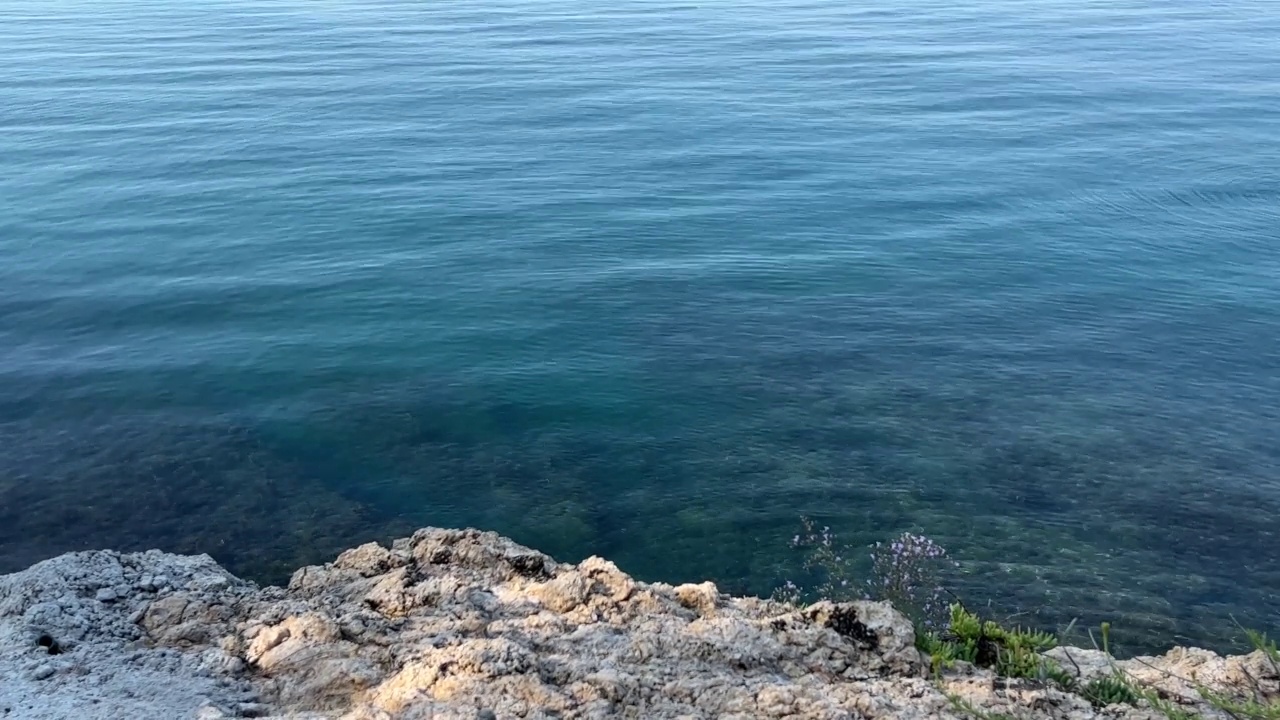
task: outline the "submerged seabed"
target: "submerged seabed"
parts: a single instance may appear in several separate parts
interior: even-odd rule
[[[1224,648],[1236,627],[1280,625],[1280,233],[1280,19],[1273,0],[975,0],[616,1],[510,0],[455,4],[412,0],[63,0],[0,4],[0,570],[69,550],[100,547],[210,553],[239,573],[271,583],[353,544],[430,525],[488,527],[568,560],[596,552],[644,579],[714,579],[733,592],[763,593],[800,570],[788,543],[807,514],[859,546],[911,529],[932,536],[963,563],[950,584],[971,605],[1046,628],[1113,622],[1116,641],[1131,650],[1189,643]]]
[[[900,418],[858,428],[835,400],[822,408],[829,422],[769,429],[766,412],[756,435],[734,437],[712,428],[702,437],[642,435],[624,429],[587,436],[571,427],[548,430],[548,418],[563,410],[512,403],[475,404],[439,392],[402,392],[379,403],[355,399],[278,421],[191,418],[163,411],[68,418],[36,413],[5,423],[0,458],[0,570],[9,571],[64,550],[103,547],[208,552],[235,572],[262,582],[281,583],[299,564],[320,562],[359,542],[401,536],[424,524],[494,528],[567,561],[600,553],[642,578],[681,581],[711,578],[731,592],[767,594],[782,577],[800,577],[797,554],[787,546],[802,513],[828,525],[852,545],[865,545],[906,529],[924,532],[947,546],[962,565],[948,580],[957,596],[997,615],[1048,628],[1112,622],[1122,649],[1135,652],[1182,642],[1226,649],[1238,633],[1233,622],[1265,628],[1280,609],[1274,590],[1280,574],[1276,500],[1249,487],[1208,489],[1181,464],[1206,465],[1167,446],[1149,447],[1146,475],[1118,477],[1135,466],[1135,442],[1116,437],[1010,437],[1004,444],[966,445],[966,413],[981,413],[983,403],[936,402],[900,391],[880,398],[896,404]],[[956,430],[946,449],[912,429],[939,423]]]

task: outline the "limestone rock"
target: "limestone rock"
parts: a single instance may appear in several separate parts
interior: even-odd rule
[[[229,707],[254,699],[256,692],[247,680],[203,664],[204,636],[189,640],[193,653],[148,646],[150,630],[139,623],[147,618],[150,628],[164,634],[180,623],[192,600],[157,598],[155,589],[169,586],[170,578],[185,585],[199,577],[220,578],[215,596],[199,598],[198,608],[219,603],[230,617],[230,605],[258,591],[253,586],[231,576],[207,556],[183,557],[155,552],[129,554],[101,551],[68,554],[37,564],[21,572],[0,577],[0,715],[28,720],[89,719],[171,720],[176,717],[191,717],[210,697]]]
[[[1148,709],[1123,706],[1097,710],[1082,698],[1034,682],[1005,680],[965,665],[939,679],[929,678],[909,621],[885,602],[819,603],[803,609],[753,598],[726,597],[711,583],[673,586],[638,582],[601,557],[570,566],[490,532],[424,529],[387,547],[370,543],[342,553],[332,564],[298,569],[287,588],[256,588],[227,574],[207,557],[186,558],[161,554],[78,553],[0,579],[0,639],[15,648],[0,658],[0,706],[55,686],[64,705],[40,717],[287,717],[362,720],[514,718],[718,718],[812,720],[846,718],[959,718],[961,702],[990,714],[1073,720],[1153,717]],[[1086,681],[1121,668],[1193,708],[1204,709],[1192,683],[1236,693],[1248,687],[1277,694],[1280,679],[1259,654],[1229,659],[1193,649],[1118,663],[1095,651],[1058,649],[1051,656]]]

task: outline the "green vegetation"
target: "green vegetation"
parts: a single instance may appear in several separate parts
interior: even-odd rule
[[[806,600],[847,600],[861,598],[888,600],[916,624],[916,647],[931,659],[931,669],[955,711],[981,720],[1004,720],[1007,716],[975,708],[968,701],[943,689],[940,675],[960,661],[991,670],[1002,678],[1019,679],[1077,694],[1099,709],[1113,705],[1146,706],[1172,720],[1199,720],[1202,716],[1127,673],[1112,660],[1110,672],[1082,682],[1079,667],[1071,672],[1044,654],[1059,645],[1057,636],[1028,628],[1005,625],[974,613],[958,602],[947,606],[941,599],[950,594],[943,585],[957,565],[937,543],[925,536],[910,533],[870,546],[870,574],[861,582],[854,558],[867,555],[863,550],[842,545],[827,526],[820,527],[806,517],[803,532],[792,539],[792,546],[805,551],[804,571],[818,583],[807,590],[789,579],[774,595],[777,600],[799,604]],[[1280,678],[1280,647],[1264,633],[1241,628],[1268,666],[1263,678],[1254,678],[1241,666],[1250,686],[1242,696],[1228,696],[1185,678],[1168,676],[1197,691],[1205,705],[1232,720],[1280,720],[1280,697],[1263,686]],[[1111,625],[1105,622],[1100,625],[1100,642],[1089,633],[1095,647],[1111,658]]]
[[[950,620],[945,630],[936,633],[920,627],[917,632],[917,646],[931,657],[935,670],[951,667],[957,659],[994,670],[999,676],[1067,682],[1070,676],[1054,663],[1040,654],[1056,646],[1056,638],[1046,633],[1019,628],[1008,629],[991,620],[984,620],[957,603],[950,606]]]
[[[1113,666],[1112,673],[1080,684],[1072,674],[1042,654],[1057,645],[1057,638],[1046,633],[1020,628],[1007,628],[992,620],[985,620],[958,604],[952,604],[949,625],[940,633],[921,628],[917,631],[917,647],[930,657],[935,675],[961,661],[993,670],[998,676],[1050,683],[1065,691],[1077,693],[1098,708],[1116,704],[1146,705],[1171,720],[1199,720],[1202,716],[1160,695],[1155,689],[1144,686],[1117,666]],[[1253,692],[1249,697],[1230,697],[1189,681],[1208,705],[1233,720],[1280,720],[1280,699],[1267,697],[1258,678],[1249,677]],[[1263,633],[1246,630],[1251,646],[1261,653],[1275,676],[1280,678],[1280,648]],[[947,694],[952,706],[960,713],[982,720],[1000,720],[1006,716],[982,711],[955,695]],[[1101,627],[1101,650],[1110,655],[1110,625],[1105,623]]]
[[[1280,720],[1280,698],[1269,698],[1264,695],[1258,678],[1250,677],[1248,679],[1252,689],[1252,696],[1243,698],[1233,698],[1222,695],[1197,684],[1196,689],[1210,705],[1236,720]],[[1280,649],[1275,641],[1269,639],[1265,633],[1247,629],[1243,629],[1254,649],[1259,652],[1270,667],[1270,673],[1274,676],[1280,678]]]
[[[1242,628],[1254,649],[1262,653],[1264,657],[1269,663],[1275,674],[1280,675],[1280,648],[1275,640],[1270,640],[1266,634],[1255,630]]]
[[[1125,677],[1115,674],[1092,680],[1080,687],[1079,693],[1093,705],[1099,708],[1114,704],[1124,704],[1137,705],[1140,698],[1133,686]]]

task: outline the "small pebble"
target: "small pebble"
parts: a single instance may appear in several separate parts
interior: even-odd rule
[[[42,665],[33,670],[31,677],[35,680],[39,681],[48,679],[54,675],[56,671],[54,667],[50,665]]]
[[[115,590],[111,588],[100,588],[96,594],[96,598],[98,601],[106,603],[113,602],[118,598],[117,594]]]

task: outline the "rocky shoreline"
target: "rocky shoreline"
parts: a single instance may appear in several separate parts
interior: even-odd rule
[[[493,533],[428,528],[387,548],[372,543],[345,552],[332,563],[298,569],[287,588],[261,588],[232,576],[208,557],[102,551],[67,554],[0,578],[0,719],[148,719],[255,717],[438,720],[530,718],[790,718],[794,719],[1015,717],[1022,718],[1166,718],[1144,703],[1096,708],[1080,696],[1037,681],[1006,679],[962,663],[936,677],[915,647],[911,624],[885,602],[821,603],[803,609],[759,599],[724,596],[711,583],[675,586],[638,582],[599,557],[568,565]],[[1114,662],[1096,650],[1057,648],[1057,661],[1086,680],[1122,669],[1179,707],[1206,717],[1227,717],[1204,702],[1199,690],[1280,696],[1280,682],[1260,654],[1226,657],[1198,649],[1176,648],[1165,655]]]

